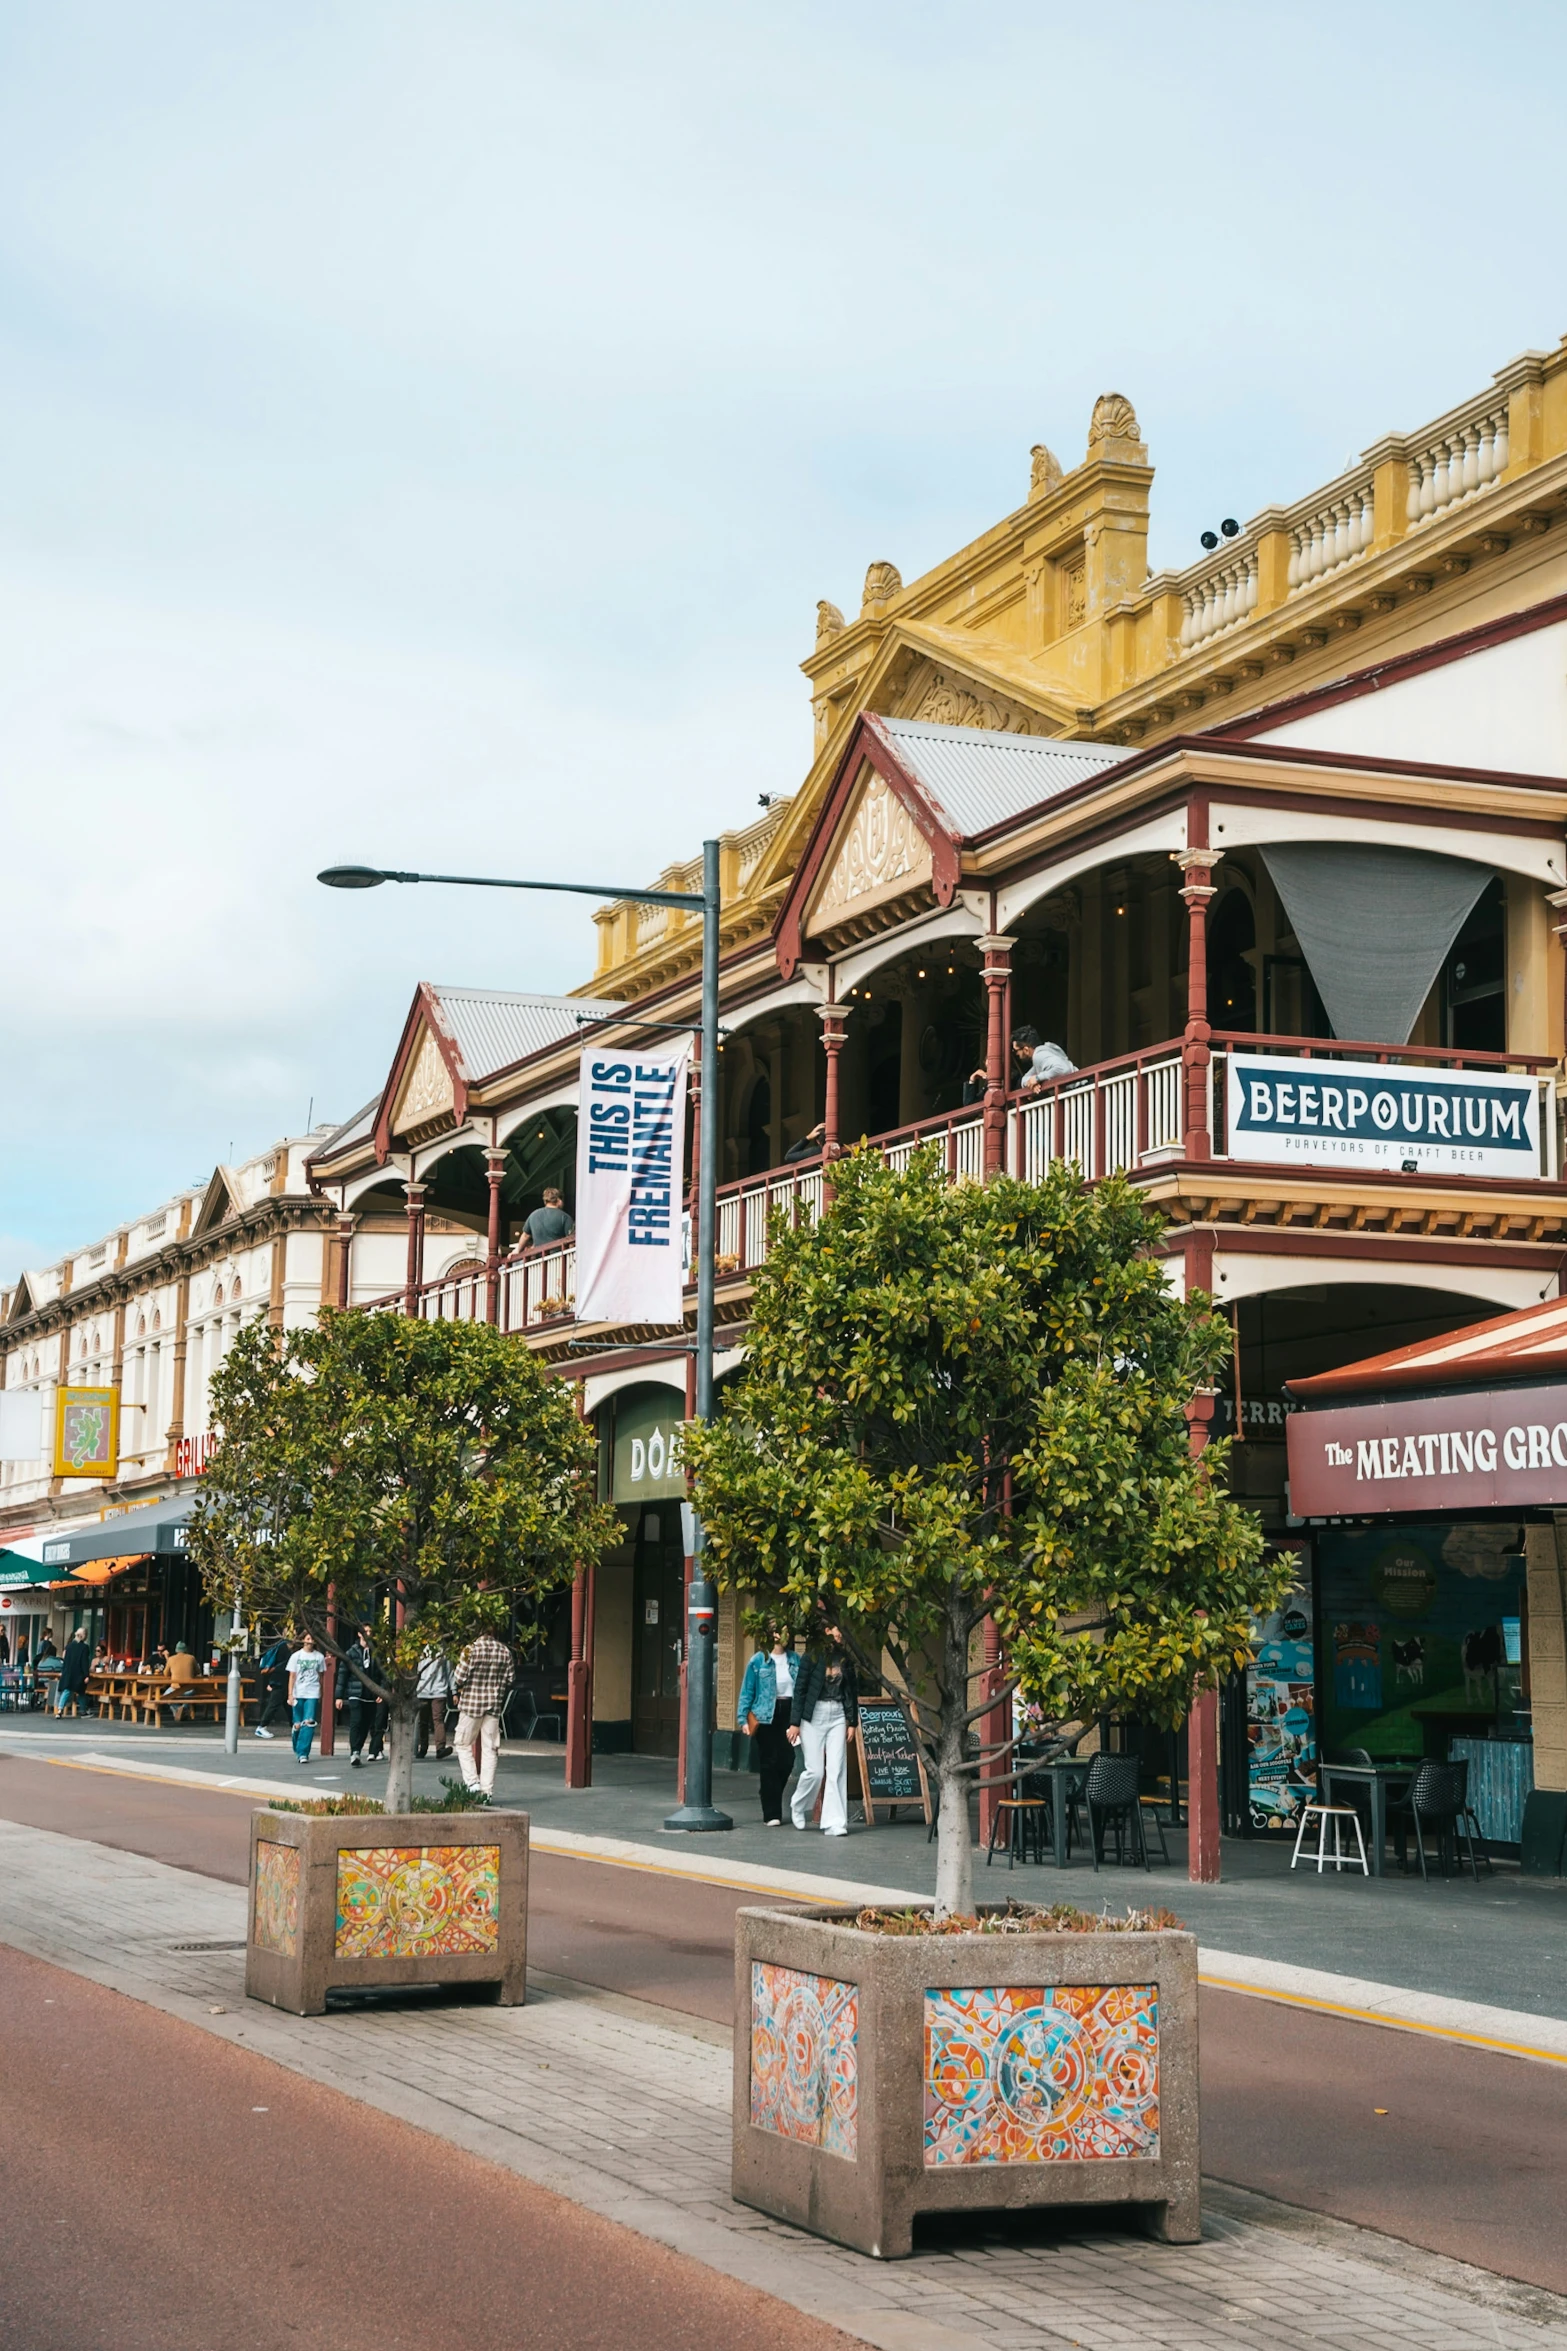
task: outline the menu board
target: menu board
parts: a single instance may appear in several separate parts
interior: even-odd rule
[[[927,1821],[931,1818],[928,1789],[922,1759],[900,1707],[887,1701],[861,1701],[858,1710],[857,1742],[866,1822],[873,1825],[876,1805],[894,1808],[904,1803],[920,1807]]]

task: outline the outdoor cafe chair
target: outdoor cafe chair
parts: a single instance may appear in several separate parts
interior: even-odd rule
[[[1114,1831],[1118,1866],[1126,1860],[1128,1849],[1147,1871],[1151,1866],[1147,1843],[1146,1822],[1150,1815],[1140,1803],[1140,1757],[1099,1753],[1091,1759],[1081,1799],[1087,1808],[1090,1844],[1095,1872],[1099,1870],[1107,1835]],[[1070,1855],[1079,1799],[1075,1792],[1070,1803],[1067,1827],[1067,1850]],[[1153,1824],[1159,1836],[1162,1861],[1170,1861],[1161,1820],[1152,1812]]]
[[[1460,1837],[1467,1848],[1469,1867],[1477,1884],[1479,1876],[1477,1849],[1478,1822],[1468,1800],[1468,1763],[1427,1760],[1418,1764],[1405,1801],[1397,1810],[1400,1865],[1407,1870],[1407,1835],[1413,1827],[1423,1881],[1429,1878],[1425,1833],[1428,1825],[1434,1833],[1444,1878],[1449,1874],[1449,1857],[1458,1857]],[[1494,1869],[1482,1835],[1478,1835],[1478,1852],[1484,1854],[1488,1875]]]

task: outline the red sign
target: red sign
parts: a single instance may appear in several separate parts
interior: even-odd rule
[[[175,1445],[175,1475],[181,1477],[203,1475],[217,1446],[217,1436],[210,1432],[197,1437],[177,1439]]]
[[[1567,1385],[1555,1384],[1482,1392],[1462,1391],[1421,1399],[1293,1412],[1287,1423],[1290,1503],[1294,1515],[1311,1518],[1417,1514],[1425,1510],[1484,1509],[1567,1504]]]

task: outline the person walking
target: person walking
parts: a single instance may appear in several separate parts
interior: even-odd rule
[[[292,1643],[286,1632],[272,1638],[263,1651],[258,1662],[258,1714],[253,1736],[258,1739],[271,1740],[276,1735],[271,1725],[287,1715],[288,1660]]]
[[[852,1661],[843,1653],[841,1631],[829,1627],[826,1650],[810,1650],[803,1659],[794,1683],[793,1720],[787,1732],[788,1741],[801,1749],[802,1770],[792,1795],[791,1816],[795,1829],[806,1830],[819,1791],[822,1799],[821,1826],[824,1835],[838,1837],[847,1835],[847,1734],[857,1721],[857,1683]]]
[[[92,1662],[91,1644],[85,1627],[79,1627],[72,1635],[65,1648],[56,1694],[55,1712],[57,1717],[62,1716],[68,1703],[76,1715],[90,1710],[87,1684]]]
[[[306,1631],[301,1638],[300,1645],[287,1659],[287,1688],[293,1723],[292,1744],[296,1759],[301,1766],[308,1765],[320,1712],[322,1682],[327,1659],[310,1632]]]
[[[452,1672],[444,1654],[434,1646],[425,1646],[417,1670],[415,1696],[417,1711],[415,1759],[423,1759],[427,1752],[433,1726],[436,1760],[446,1760],[453,1752],[446,1733],[447,1705],[453,1694]]]
[[[452,1682],[459,1709],[454,1748],[466,1787],[487,1797],[492,1796],[501,1736],[501,1716],[516,1674],[511,1652],[494,1634],[485,1633],[463,1650]]]
[[[336,1700],[336,1712],[347,1710],[351,1768],[362,1768],[367,1738],[371,1762],[382,1760],[384,1731],[388,1708],[376,1685],[381,1675],[372,1646],[372,1626],[361,1624],[343,1657],[343,1692]]]
[[[801,1662],[778,1627],[768,1632],[768,1647],[757,1651],[748,1661],[737,1704],[737,1724],[753,1742],[758,1757],[760,1802],[764,1826],[782,1825],[783,1791],[795,1761],[790,1739],[793,1693]]]

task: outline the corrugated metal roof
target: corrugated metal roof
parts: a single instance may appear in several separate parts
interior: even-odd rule
[[[1135,756],[1128,750],[867,714],[868,723],[882,735],[901,763],[945,813],[953,836],[965,839],[1018,816]]]
[[[459,1054],[466,1079],[471,1086],[538,1051],[578,1034],[582,1016],[612,1014],[626,1008],[608,1001],[431,985]]]
[[[331,1158],[341,1149],[368,1136],[372,1132],[381,1098],[379,1092],[346,1122],[325,1138],[317,1148],[307,1155],[307,1163]]]
[[[1326,1403],[1350,1394],[1420,1388],[1481,1387],[1491,1380],[1545,1377],[1567,1368],[1567,1300],[1559,1297],[1439,1337],[1314,1376],[1287,1382],[1290,1394],[1310,1403]]]

